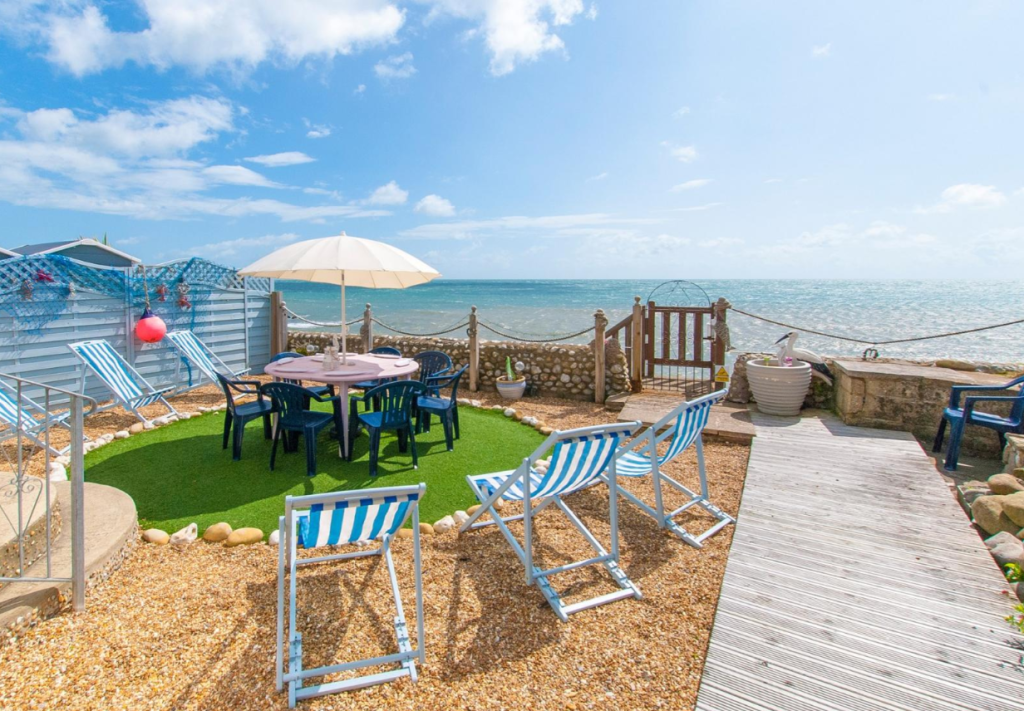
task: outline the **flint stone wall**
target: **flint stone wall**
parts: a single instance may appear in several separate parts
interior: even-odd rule
[[[525,375],[530,394],[574,400],[594,401],[594,344],[546,344],[480,340],[479,388],[493,389],[496,379],[504,374],[506,358],[525,364]],[[391,346],[408,356],[427,350],[443,351],[460,367],[469,363],[469,339],[375,335],[373,339],[374,347]],[[626,358],[617,340],[612,338],[605,342],[606,372],[606,396],[630,391]],[[308,344],[313,344],[321,351],[332,342],[333,333],[295,331],[289,333],[289,349],[302,352]],[[363,339],[359,336],[349,336],[348,351],[363,352]],[[468,390],[468,372],[460,387]]]

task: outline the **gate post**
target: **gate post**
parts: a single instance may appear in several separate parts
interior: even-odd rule
[[[271,294],[271,357],[287,350],[288,342],[288,321],[284,303],[281,292],[274,290]]]
[[[480,354],[478,334],[478,324],[477,307],[472,305],[469,317],[469,322],[467,333],[469,340],[469,372],[470,390],[476,393],[479,389],[479,362]]]
[[[373,348],[372,316],[371,303],[366,303],[363,315],[363,323],[360,330],[360,335],[362,340],[364,353],[370,353]]]
[[[644,352],[643,335],[643,308],[641,304],[641,297],[636,296],[632,311],[631,334],[632,347],[629,368],[632,392],[641,392],[642,388]]]
[[[595,367],[595,402],[602,405],[605,401],[606,387],[605,357],[606,353],[605,344],[605,334],[608,321],[602,309],[598,309],[594,315],[595,323],[594,355]]]

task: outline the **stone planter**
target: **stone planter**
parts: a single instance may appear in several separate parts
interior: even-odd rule
[[[766,414],[785,416],[798,416],[806,396],[811,378],[811,368],[809,364],[800,361],[791,366],[779,366],[777,360],[771,360],[768,365],[749,360],[746,365],[750,388],[760,411]]]
[[[523,397],[526,385],[525,378],[520,378],[514,381],[507,381],[499,378],[495,383],[497,390],[503,399],[517,400]]]

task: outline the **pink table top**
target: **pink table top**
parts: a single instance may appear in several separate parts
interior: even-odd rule
[[[362,381],[384,378],[402,378],[413,374],[420,368],[415,360],[407,358],[383,357],[378,355],[349,353],[347,357],[348,365],[329,371],[323,369],[323,356],[316,356],[282,360],[267,365],[264,370],[268,374],[275,377],[290,380],[307,380],[331,384],[346,385]]]

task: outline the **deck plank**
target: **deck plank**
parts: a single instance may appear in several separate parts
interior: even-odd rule
[[[832,416],[781,418],[754,414],[756,430],[744,492],[697,701],[696,711],[839,711],[897,709],[908,711],[1019,711],[1024,705],[1024,645],[1002,620],[1011,610],[1011,594],[1000,572],[920,445],[908,434],[847,426]]]

